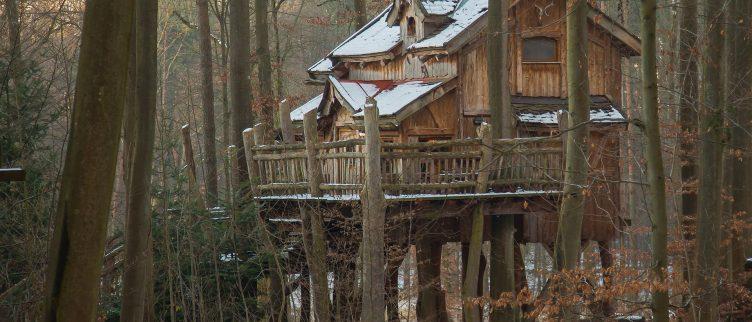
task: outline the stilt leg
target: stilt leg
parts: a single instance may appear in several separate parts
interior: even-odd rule
[[[309,322],[310,320],[311,305],[310,282],[310,275],[308,271],[307,267],[304,267],[301,273],[302,277],[301,276],[302,280],[300,284],[300,298],[301,303],[300,312],[300,322]]]
[[[612,267],[613,263],[613,258],[611,252],[610,246],[610,242],[603,242],[599,241],[598,244],[601,263],[602,272],[603,276],[603,284],[606,289],[610,288],[612,284],[610,268]],[[611,304],[611,300],[605,299],[602,304],[602,309],[605,316],[608,317],[612,316],[614,314],[614,310]]]
[[[417,306],[416,310],[417,312],[418,321],[446,321],[447,315],[444,294],[440,284],[441,243],[425,238],[423,238],[417,242],[416,247],[419,292]]]
[[[387,320],[390,322],[399,322],[399,293],[398,286],[399,268],[404,258],[404,252],[401,252],[401,255],[396,258],[391,258],[388,260],[386,288],[387,293],[387,297],[386,301],[387,305]],[[402,248],[406,250],[406,246]]]

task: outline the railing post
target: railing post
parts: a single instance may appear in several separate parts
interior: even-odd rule
[[[364,108],[365,137],[365,171],[366,177],[363,191],[361,195],[362,211],[362,226],[363,232],[361,256],[363,265],[362,308],[361,321],[383,321],[385,308],[385,273],[384,242],[385,202],[381,182],[381,149],[379,127],[379,112],[374,99],[369,97]]]
[[[290,117],[290,112],[289,105],[287,99],[283,99],[283,100],[279,102],[279,114],[280,130],[282,134],[283,142],[286,144],[291,144],[295,141],[293,129],[292,121]]]
[[[493,162],[493,142],[491,129],[491,125],[483,123],[478,130],[478,134],[481,141],[481,156],[476,184],[476,193],[484,193],[488,192],[488,187],[491,163]]]
[[[245,156],[250,186],[251,195],[256,196],[258,192],[257,187],[260,181],[260,175],[257,163],[253,159],[253,151],[252,149],[254,145],[253,139],[254,133],[253,135],[254,130],[252,128],[248,128],[243,131],[243,144],[245,152]]]
[[[319,153],[318,148],[317,115],[317,110],[313,109],[304,115],[304,131],[305,143],[307,158],[308,184],[310,196],[319,197],[323,195],[320,186],[323,181],[322,172],[317,158]]]

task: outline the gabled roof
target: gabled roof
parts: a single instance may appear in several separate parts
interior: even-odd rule
[[[422,79],[399,81],[384,80],[380,81],[364,81],[340,80],[333,76],[328,76],[326,91],[290,112],[292,121],[301,121],[305,113],[319,107],[319,117],[330,114],[327,107],[335,101],[350,111],[354,118],[363,118],[362,109],[368,97],[375,97],[381,118],[398,123],[442,96],[455,87],[454,79]]]
[[[486,25],[488,0],[417,0],[421,13],[430,17],[443,17],[446,22],[432,34],[406,48],[407,52],[419,54],[424,53],[432,53],[449,54],[455,52],[482,32]],[[393,4],[389,6],[366,25],[345,40],[323,59],[310,67],[308,71],[313,74],[324,74],[330,72],[339,61],[355,61],[359,62],[374,61],[393,58],[395,50],[401,43],[399,26],[396,22],[402,7],[402,0],[394,0]],[[590,6],[588,14],[589,20],[609,33],[611,37],[621,44],[627,54],[632,55],[640,55],[640,41],[637,37],[597,8]],[[521,2],[516,0],[512,6]]]

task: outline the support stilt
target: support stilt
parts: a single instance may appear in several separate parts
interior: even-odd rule
[[[442,244],[429,238],[421,238],[416,244],[416,253],[418,276],[418,283],[419,289],[417,306],[416,308],[418,321],[448,321],[446,308],[445,295],[441,287],[440,267],[441,265],[441,252]]]

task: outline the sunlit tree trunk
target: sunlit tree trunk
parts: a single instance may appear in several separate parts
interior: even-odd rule
[[[92,0],[87,2],[84,18],[76,86],[75,100],[71,117],[71,123],[52,240],[50,244],[43,321],[95,321],[109,209],[112,193],[122,123],[134,2],[133,0]]]
[[[216,138],[215,129],[213,76],[212,51],[210,33],[209,11],[207,0],[196,0],[198,15],[198,25],[200,52],[201,83],[203,122],[203,139],[205,159],[205,170],[204,177],[206,189],[206,198],[208,207],[213,207],[217,205],[218,188],[217,179],[217,159],[215,143]]]
[[[724,35],[723,26],[724,16],[722,10],[724,3],[712,0],[703,0],[703,5],[706,9],[703,16],[707,34],[701,45],[702,57],[700,64],[702,79],[700,86],[698,111],[699,121],[698,142],[698,163],[699,177],[697,207],[697,267],[694,280],[694,288],[696,292],[699,321],[716,321],[719,317],[718,303],[719,263],[721,237],[722,199],[722,169],[724,136],[723,79],[719,71],[723,53]]]
[[[660,286],[665,286],[665,271],[667,267],[667,224],[664,167],[661,147],[660,120],[658,110],[658,90],[656,60],[656,0],[642,0],[642,22],[641,26],[642,44],[642,90],[644,130],[646,139],[645,152],[647,163],[647,171],[651,203],[650,214],[652,225],[652,280]],[[666,290],[662,288],[653,289],[652,303],[653,318],[657,321],[668,321],[668,295]]]

